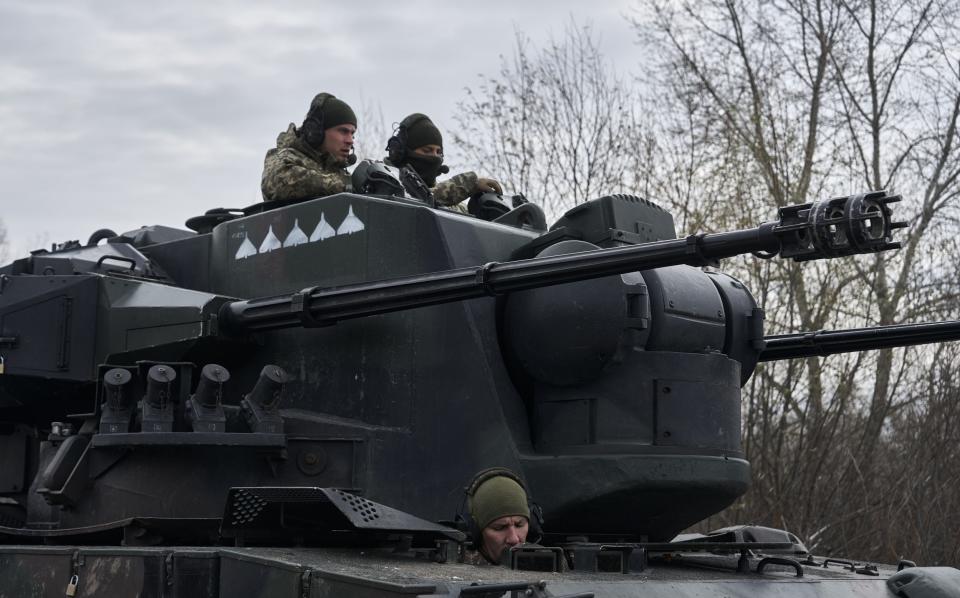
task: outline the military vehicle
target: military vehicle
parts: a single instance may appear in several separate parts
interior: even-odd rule
[[[676,534],[731,504],[749,488],[750,468],[741,446],[741,389],[759,361],[958,338],[957,323],[763,337],[763,311],[741,282],[711,267],[720,259],[752,252],[763,258],[823,259],[896,248],[891,205],[900,198],[876,192],[781,208],[776,219],[750,229],[677,238],[671,215],[650,201],[621,194],[577,205],[548,228],[542,210],[517,198],[513,207],[485,195],[470,201],[470,215],[436,208],[422,188],[411,194],[402,173],[365,161],[353,173],[355,191],[296,203],[261,203],[242,210],[216,209],[186,222],[190,231],[154,225],[121,234],[99,229],[84,244],[74,241],[37,251],[0,268],[0,456],[0,596],[568,596],[701,596],[706,595],[873,596],[949,587],[958,571],[901,564],[898,568],[808,554],[800,539],[785,531],[747,525],[697,537]],[[448,521],[463,507],[465,485],[476,472],[495,465],[518,472],[547,517],[541,544],[512,549],[507,567],[479,567],[456,562],[468,537]]]

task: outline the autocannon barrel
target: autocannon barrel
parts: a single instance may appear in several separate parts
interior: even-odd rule
[[[813,356],[822,356],[840,353],[960,340],[960,321],[943,321],[928,323],[879,326],[842,330],[808,332],[768,336],[764,339],[765,347],[760,354],[759,361],[771,361]]]
[[[709,265],[717,260],[747,253],[756,253],[762,257],[791,257],[798,261],[827,258],[899,248],[892,240],[892,230],[906,225],[891,221],[890,204],[900,200],[881,191],[780,208],[778,220],[750,229],[697,235],[636,245],[506,262],[495,262],[484,265],[333,288],[312,287],[295,294],[231,302],[224,305],[219,312],[221,329],[236,333],[304,326],[323,326],[342,320],[583,280],[628,272],[678,265]]]

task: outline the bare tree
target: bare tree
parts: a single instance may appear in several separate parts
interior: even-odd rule
[[[469,156],[554,212],[611,191],[639,192],[667,205],[683,231],[738,228],[768,217],[776,207],[884,187],[905,197],[897,216],[910,222],[900,252],[803,265],[745,258],[726,265],[748,284],[765,308],[770,332],[861,326],[958,317],[960,288],[953,265],[960,261],[960,134],[960,52],[956,8],[947,0],[774,0],[754,4],[739,0],[640,0],[647,13],[633,21],[642,49],[637,85],[617,77],[601,54],[589,27],[569,26],[564,38],[538,51],[520,34],[511,60],[504,59],[499,77],[489,77],[461,103],[462,145]],[[797,531],[814,550],[890,560],[905,554],[922,555],[927,563],[956,563],[960,541],[949,534],[960,499],[956,436],[960,382],[953,373],[960,364],[960,349],[944,345],[763,364],[745,388],[744,449],[754,468],[754,489],[711,523],[753,521]],[[936,548],[923,543],[927,533],[942,541]]]
[[[603,58],[590,25],[579,26],[571,20],[561,40],[553,40],[541,51],[532,50],[528,39],[518,32],[512,59],[503,58],[499,77],[484,77],[477,89],[467,89],[467,98],[459,104],[460,133],[454,138],[466,157],[503,181],[510,190],[524,193],[554,216],[579,203],[608,193],[632,191],[637,183],[634,159],[639,131],[638,119],[634,111],[638,98]]]
[[[388,139],[392,134],[393,129],[385,118],[380,104],[361,97],[358,113],[358,129],[355,146],[355,152],[360,159],[367,159],[382,160],[386,153],[385,149]]]
[[[947,264],[955,263],[958,156],[956,120],[960,97],[956,67],[955,16],[949,3],[940,1],[872,2],[781,0],[758,4],[727,0],[695,4],[647,1],[651,17],[634,22],[657,69],[650,74],[673,99],[660,105],[671,115],[657,123],[688,123],[689,134],[680,138],[662,129],[652,135],[674,160],[651,172],[652,185],[695,224],[704,212],[694,188],[729,189],[729,202],[710,205],[713,220],[734,220],[751,211],[871,188],[886,188],[909,195],[904,210],[913,224],[900,253],[818,265],[744,262],[739,272],[759,294],[773,329],[815,329],[952,316],[959,285]],[[896,558],[892,525],[883,530],[875,522],[909,495],[890,493],[882,481],[909,475],[909,464],[877,458],[897,448],[919,451],[897,422],[938,420],[945,410],[931,410],[927,398],[951,392],[930,378],[930,350],[913,350],[766,365],[749,383],[745,413],[745,449],[755,469],[755,488],[729,515],[787,527],[803,535],[821,550],[852,550],[879,558]],[[944,482],[939,500],[952,504],[957,492]],[[762,184],[762,197],[748,190]],[[907,194],[922,188],[921,198]],[[955,360],[951,351],[938,354]],[[676,185],[677,174],[688,177]]]
[[[923,0],[903,3],[842,3],[857,34],[844,37],[845,51],[834,53],[835,76],[841,88],[842,116],[846,134],[841,137],[850,149],[847,171],[872,188],[896,188],[910,194],[911,228],[905,235],[904,250],[892,257],[880,254],[858,271],[859,282],[870,290],[876,323],[885,324],[936,314],[929,304],[904,302],[914,295],[914,274],[930,267],[918,258],[929,240],[928,232],[945,224],[956,230],[945,216],[956,210],[957,176],[960,172],[960,152],[957,145],[957,122],[960,115],[960,78],[942,37],[953,30],[951,7],[938,1]],[[879,353],[873,389],[855,453],[869,475],[873,454],[886,421],[901,402],[892,391],[895,373],[893,351],[887,350]]]

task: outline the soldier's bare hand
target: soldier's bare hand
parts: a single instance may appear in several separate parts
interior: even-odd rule
[[[502,195],[503,191],[499,182],[493,179],[480,177],[477,182],[477,191],[482,192],[493,192]]]

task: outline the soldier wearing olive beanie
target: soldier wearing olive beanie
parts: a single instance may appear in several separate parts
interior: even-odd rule
[[[509,473],[505,471],[499,474],[492,472],[481,472],[478,476],[480,483],[468,493],[468,506],[470,514],[479,532],[479,537],[473,539],[481,555],[490,563],[498,563],[504,551],[511,547],[525,542],[528,534],[530,513],[527,495],[522,485]]]
[[[315,120],[322,131],[339,125],[346,124],[357,126],[357,118],[351,107],[331,94],[321,93],[314,97],[303,125],[301,131],[308,127],[310,121]]]
[[[277,147],[268,151],[265,158],[261,182],[261,187],[264,200],[306,200],[350,190],[350,178],[345,168],[357,160],[353,152],[354,138],[357,128],[357,117],[348,104],[328,93],[320,93],[314,97],[302,125],[298,128],[292,123],[278,136]]]
[[[530,513],[525,491],[517,482],[507,476],[496,476],[482,483],[477,489],[471,498],[470,503],[471,514],[479,529],[485,528],[495,520],[503,517],[520,516],[529,519]]]

